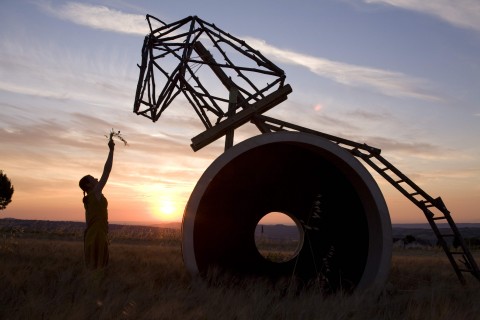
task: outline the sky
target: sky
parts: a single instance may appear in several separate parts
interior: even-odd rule
[[[246,42],[286,72],[286,81],[293,89],[287,100],[265,114],[275,118],[370,145],[382,149],[382,155],[433,197],[441,196],[456,222],[480,222],[480,2],[473,0],[384,0],[226,1],[222,0],[190,1],[96,1],[0,0],[0,169],[10,178],[15,189],[12,201],[0,216],[23,219],[84,221],[83,195],[78,186],[79,179],[86,174],[100,177],[108,153],[107,136],[111,129],[120,130],[128,145],[117,140],[113,168],[104,193],[109,200],[109,222],[146,223],[181,221],[186,201],[204,170],[223,152],[223,141],[218,141],[196,152],[190,148],[190,139],[203,131],[202,125],[193,110],[185,107],[167,109],[156,123],[132,113],[144,37],[149,31],[145,17],[148,13],[170,24],[193,14]],[[426,223],[423,213],[374,172],[374,176],[385,197],[393,223]],[[260,133],[246,126],[236,135],[235,143]]]

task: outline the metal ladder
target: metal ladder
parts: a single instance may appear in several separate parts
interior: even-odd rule
[[[370,146],[303,127],[262,115],[255,115],[256,120],[264,121],[265,127],[272,131],[296,131],[310,133],[328,139],[350,152],[355,156],[361,159],[383,177],[413,203],[422,210],[433,231],[449,260],[459,280],[463,284],[467,283],[463,273],[470,273],[480,281],[480,271],[472,255],[448,210],[440,197],[434,198],[429,195],[404,174],[384,158],[380,154],[382,150]],[[441,231],[436,221],[447,222],[449,229],[446,233]],[[453,252],[446,239],[451,239],[457,248]]]

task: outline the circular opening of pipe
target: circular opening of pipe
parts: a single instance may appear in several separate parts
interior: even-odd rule
[[[297,220],[288,214],[281,212],[270,212],[265,215],[258,223],[255,230],[255,244],[258,251],[263,258],[272,262],[279,263],[287,262],[295,258],[299,253],[303,245],[304,232],[301,226]]]

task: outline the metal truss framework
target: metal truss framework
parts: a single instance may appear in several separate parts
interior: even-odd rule
[[[142,61],[140,66],[140,75],[137,87],[134,109],[136,114],[145,116],[155,122],[180,94],[186,98],[207,130],[207,135],[203,135],[199,140],[211,142],[226,134],[228,138],[227,148],[233,144],[233,130],[251,120],[252,113],[262,113],[282,102],[291,91],[291,87],[285,84],[285,72],[267,59],[258,51],[249,46],[246,42],[231,35],[195,16],[191,16],[171,24],[166,24],[153,16],[147,15],[147,19],[151,32],[145,38],[142,50]],[[219,85],[211,85],[209,90],[202,82],[205,78],[210,83],[220,80]],[[205,143],[198,144],[194,142],[191,147],[198,151]]]

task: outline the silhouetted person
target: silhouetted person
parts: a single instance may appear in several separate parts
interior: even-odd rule
[[[108,143],[109,148],[109,152],[100,181],[90,175],[84,176],[79,182],[80,187],[84,193],[83,201],[85,209],[86,223],[86,229],[84,233],[84,254],[86,267],[90,269],[102,268],[108,265],[109,258],[108,239],[108,204],[107,200],[102,193],[102,191],[108,179],[112,168],[114,149],[115,145],[111,137]]]

